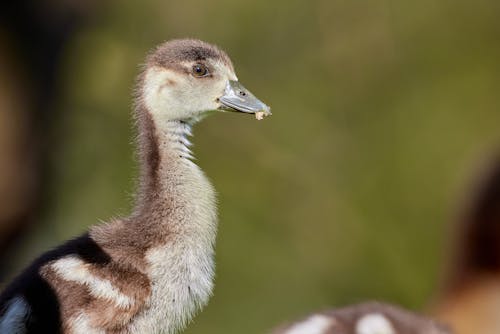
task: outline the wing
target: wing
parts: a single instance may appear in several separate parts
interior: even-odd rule
[[[43,333],[108,331],[118,331],[129,323],[137,313],[142,310],[150,293],[149,281],[146,275],[129,265],[116,263],[112,257],[101,249],[89,235],[85,234],[44,255],[37,260],[10,285],[0,297],[0,333]]]

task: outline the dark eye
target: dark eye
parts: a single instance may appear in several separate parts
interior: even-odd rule
[[[203,77],[208,75],[209,73],[209,72],[206,66],[202,64],[195,64],[192,69],[192,72],[195,77]]]

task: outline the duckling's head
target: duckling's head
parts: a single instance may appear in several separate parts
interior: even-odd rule
[[[270,111],[269,107],[259,100],[239,83],[231,61],[227,54],[217,47],[201,41],[192,39],[181,39],[166,42],[157,47],[147,58],[142,84],[139,88],[139,97],[157,122],[173,120],[179,120],[193,123],[212,111],[235,111],[268,115]]]

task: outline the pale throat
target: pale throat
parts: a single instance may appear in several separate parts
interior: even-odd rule
[[[181,161],[184,162],[188,161],[194,164],[191,159],[194,159],[193,153],[190,148],[192,144],[188,137],[193,137],[191,122],[180,120],[161,120],[155,122],[156,133],[158,142],[158,146],[160,154],[161,165],[168,165],[169,163]],[[167,159],[170,161],[163,161],[163,159]]]

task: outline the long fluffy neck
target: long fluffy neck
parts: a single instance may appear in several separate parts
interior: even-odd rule
[[[207,227],[199,224],[216,221],[215,197],[213,188],[201,169],[192,161],[193,157],[189,148],[191,144],[188,138],[191,134],[191,123],[177,120],[155,122],[153,113],[144,106],[140,105],[137,119],[139,132],[138,143],[140,167],[140,180],[134,213],[135,216],[154,218],[165,218],[161,225],[166,224],[172,229],[181,225],[187,228],[197,226],[208,231],[214,229],[213,223],[209,223]]]

